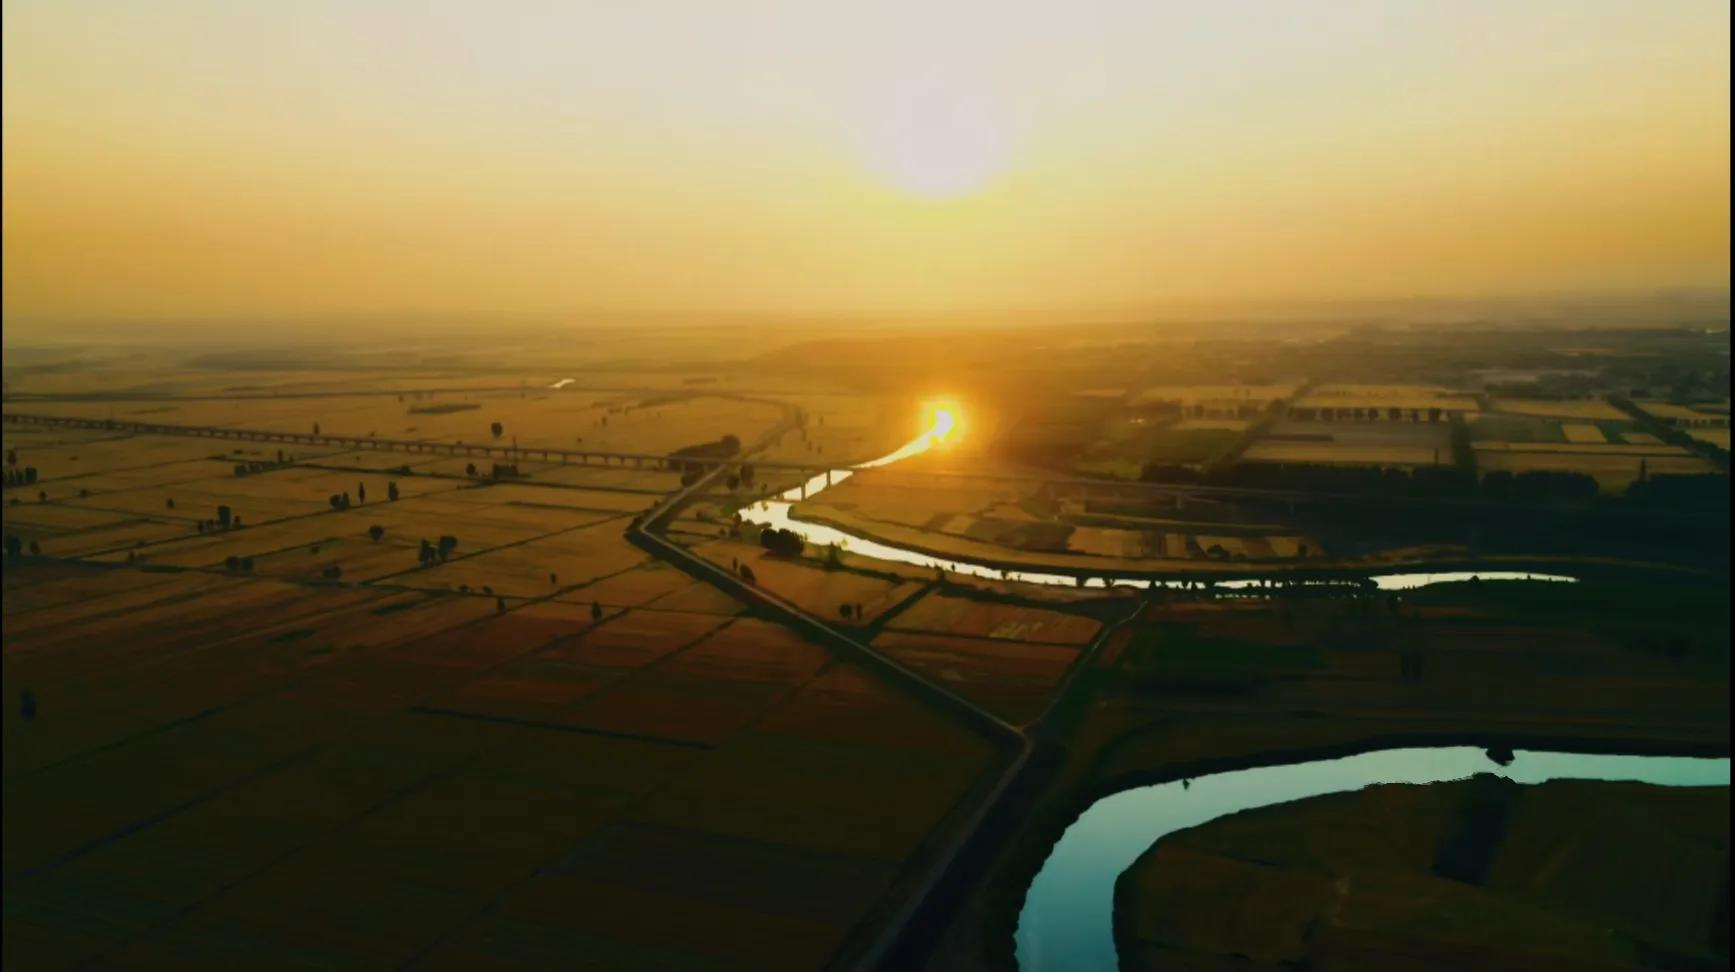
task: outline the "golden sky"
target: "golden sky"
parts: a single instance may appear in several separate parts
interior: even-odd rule
[[[407,313],[573,315],[600,312],[888,313],[1134,307],[1177,299],[1311,299],[1727,285],[1729,264],[1729,5],[1725,0],[1113,2],[682,2],[245,0],[7,0],[4,6],[4,310],[7,320]]]

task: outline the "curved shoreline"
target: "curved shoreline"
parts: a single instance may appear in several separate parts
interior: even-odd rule
[[[1015,936],[1032,884],[1066,831],[1096,802],[1125,790],[1228,772],[1348,757],[1385,749],[1458,746],[1492,747],[1608,755],[1633,755],[1726,758],[1731,755],[1730,741],[1676,740],[1636,740],[1628,738],[1491,732],[1422,731],[1377,733],[1336,743],[1264,749],[1255,753],[1195,759],[1088,780],[1056,795],[1053,802],[1015,820],[998,820],[1002,840],[1010,840],[999,863],[983,876],[1005,890],[990,894],[983,919],[985,940],[993,967],[1017,968]]]
[[[1517,752],[1500,758],[1531,765],[1510,775],[1495,766],[1469,777],[1377,783],[1244,807],[1168,829],[1142,850],[1112,882],[1111,923],[1115,961],[1122,969],[1164,969],[1197,958],[1254,951],[1262,962],[1306,963],[1314,956],[1342,959],[1345,939],[1361,944],[1346,951],[1367,968],[1441,946],[1466,968],[1477,954],[1519,968],[1542,942],[1508,940],[1520,927],[1501,927],[1504,908],[1474,911],[1512,894],[1524,906],[1547,910],[1569,926],[1562,955],[1618,959],[1595,940],[1608,932],[1601,912],[1546,894],[1528,895],[1524,880],[1509,872],[1496,886],[1491,866],[1497,858],[1531,879],[1546,880],[1567,857],[1569,868],[1601,862],[1615,872],[1637,846],[1652,854],[1677,850],[1665,834],[1678,825],[1698,839],[1720,825],[1725,850],[1697,856],[1697,875],[1719,869],[1726,888],[1727,784],[1706,778],[1705,768],[1663,762],[1635,765],[1629,757],[1596,758],[1605,778],[1593,779],[1579,767],[1537,771],[1556,757]],[[1661,951],[1640,953],[1681,959],[1657,967],[1710,968],[1708,955],[1693,955],[1711,929],[1685,933],[1653,912],[1623,929]],[[1236,924],[1261,929],[1255,934],[1223,933],[1216,909],[1184,917],[1186,901],[1214,901],[1241,882],[1214,871],[1219,866],[1267,892],[1279,887],[1290,891],[1238,914]],[[1446,903],[1414,890],[1412,880],[1465,896],[1445,909],[1479,923],[1450,929],[1422,928],[1379,912],[1389,905],[1415,919]],[[1631,807],[1662,828],[1623,829],[1620,843],[1566,837],[1595,818]],[[1398,850],[1405,838],[1432,842],[1437,852],[1431,866]],[[1552,815],[1548,827],[1508,827],[1520,806]],[[1716,890],[1694,882],[1693,903],[1714,914]],[[1374,859],[1338,860],[1333,852],[1366,847]],[[1352,825],[1337,835],[1316,830],[1327,819]],[[1177,864],[1196,852],[1208,858],[1199,871]],[[1161,801],[1185,804],[1193,792],[1178,794],[1171,785]],[[1245,835],[1251,830],[1262,850],[1249,858]],[[1316,866],[1338,881],[1326,895]],[[1331,926],[1324,943],[1311,935],[1321,925]],[[1628,897],[1632,910],[1642,910],[1641,899]],[[1364,880],[1384,891],[1362,891]],[[1312,919],[1294,918],[1293,906]]]
[[[1028,561],[996,560],[949,552],[904,540],[890,540],[857,526],[819,515],[805,514],[794,522],[808,523],[851,534],[883,546],[896,547],[936,559],[971,563],[1007,573],[1039,571],[1085,579],[1108,577],[1173,581],[1196,581],[1210,586],[1220,581],[1243,582],[1270,579],[1293,579],[1309,582],[1350,582],[1383,575],[1423,573],[1535,574],[1539,576],[1568,572],[1579,578],[1631,575],[1672,577],[1718,583],[1724,578],[1715,570],[1660,562],[1536,557],[1452,558],[1429,558],[1359,563],[1337,562],[1319,567],[1284,561],[1235,562],[1187,561],[1189,567],[1133,571],[1046,564],[1035,558]]]
[[[1200,760],[1143,773],[1125,774],[1098,781],[1075,792],[1066,801],[1067,812],[1054,814],[1043,826],[1041,860],[1029,856],[1011,877],[1020,883],[1022,890],[1014,916],[999,915],[996,922],[1010,918],[1013,927],[998,930],[1006,935],[1017,967],[1029,970],[1041,967],[1026,950],[1034,926],[1029,924],[1032,895],[1069,836],[1092,847],[1091,834],[1073,829],[1108,799],[1181,781],[1238,776],[1250,771],[1308,767],[1313,764],[1365,758],[1409,756],[1419,750],[1437,751],[1441,756],[1462,757],[1493,746],[1504,746],[1537,759],[1612,757],[1618,759],[1641,757],[1728,759],[1728,744],[1662,743],[1648,741],[1523,738],[1493,734],[1421,733],[1372,736],[1351,744],[1265,752],[1244,758]],[[1074,843],[1067,863],[1104,866],[1085,849]],[[1115,873],[1105,878],[1094,872],[1089,880],[1107,879],[1110,888],[1126,869],[1111,862]],[[1297,797],[1282,797],[1242,806],[1241,810],[1287,802]],[[1163,835],[1157,834],[1128,859],[1128,865]],[[1703,785],[1728,785],[1726,762],[1721,781]],[[1490,763],[1486,771],[1503,775],[1507,771]],[[1110,913],[1108,950],[1113,951],[1112,917]],[[1333,785],[1323,793],[1360,788]],[[1105,945],[1086,932],[1097,948]],[[1100,835],[1105,825],[1100,819],[1095,834]],[[1091,909],[1092,918],[1104,918]],[[1373,782],[1406,782],[1382,779]],[[1222,812],[1204,819],[1218,819]],[[1057,874],[1049,880],[1065,880]]]
[[[1259,591],[1263,581],[1298,583],[1303,586],[1374,585],[1387,590],[1412,589],[1430,584],[1470,580],[1555,582],[1638,577],[1694,583],[1723,584],[1726,576],[1710,569],[1655,562],[1534,557],[1463,559],[1448,558],[1308,566],[1270,562],[1224,565],[1208,561],[1182,569],[1125,570],[1053,565],[1034,560],[1028,562],[1008,561],[945,552],[920,543],[886,540],[823,516],[785,514],[783,518],[742,517],[763,526],[818,527],[845,536],[844,550],[868,559],[887,560],[848,545],[849,539],[954,564],[980,568],[975,572],[948,571],[992,582],[1017,583],[1099,590],[1140,590],[1155,586],[1172,587],[1194,583],[1222,591]],[[1072,585],[1029,579],[1033,576],[1066,578]],[[1439,579],[1407,584],[1403,578],[1437,575]]]

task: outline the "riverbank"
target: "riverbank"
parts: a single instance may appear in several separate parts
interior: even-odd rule
[[[933,931],[925,968],[1015,968],[1013,937],[1027,889],[1061,834],[1097,798],[1129,787],[1241,768],[1340,756],[1390,746],[1461,745],[1645,754],[1728,754],[1728,619],[1720,590],[1708,587],[1598,581],[1572,585],[1453,585],[1388,599],[1173,600],[1151,606],[1118,647],[1111,646],[1062,701],[1048,775],[1021,805],[996,816],[999,842],[955,901],[953,914]],[[1177,645],[1184,661],[1194,655],[1183,646],[1203,643],[1216,655],[1250,660],[1214,685],[1201,683],[1197,672],[1149,664]],[[1304,665],[1271,647],[1310,645]]]
[[[1398,573],[1527,573],[1606,577],[1639,574],[1709,582],[1727,577],[1722,572],[1685,565],[1604,557],[1529,556],[1501,555],[1470,556],[1460,547],[1408,548],[1377,556],[1354,558],[1321,557],[1257,561],[1241,560],[1107,557],[1088,554],[1019,550],[911,527],[840,515],[834,508],[819,512],[803,504],[794,504],[789,515],[800,522],[857,536],[876,545],[899,549],[926,557],[972,564],[997,573],[1040,572],[1082,582],[1103,578],[1214,583],[1270,579],[1298,582],[1352,581],[1369,576]]]
[[[1452,969],[1633,968],[1715,968],[1727,966],[1729,792],[1727,787],[1666,788],[1642,783],[1558,780],[1527,787],[1494,775],[1455,782],[1379,786],[1236,813],[1157,840],[1114,884],[1114,935],[1121,969],[1136,970],[1235,960],[1248,967]]]

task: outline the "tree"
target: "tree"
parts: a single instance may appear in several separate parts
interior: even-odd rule
[[[358,502],[365,503],[366,499],[366,495],[365,484],[358,483],[357,498]]]
[[[321,431],[320,425],[317,421],[312,424],[312,435],[320,435]]]
[[[419,562],[423,565],[431,564],[436,559],[436,555],[434,547],[426,538],[420,540],[418,555]]]
[[[242,524],[242,518],[238,515],[234,515],[231,521],[232,528],[237,529],[241,528]]]
[[[438,541],[438,556],[440,561],[444,562],[448,557],[450,553],[456,546],[458,542],[457,537],[450,535],[442,535]]]
[[[369,527],[368,534],[373,541],[377,542],[383,537],[385,530],[383,526],[376,524]]]
[[[47,495],[45,491],[40,491],[37,493],[39,502],[45,503],[47,499]]]
[[[17,453],[15,448],[13,449],[8,449],[6,456],[8,466],[17,466]]]
[[[476,467],[474,463],[467,463],[466,468],[466,475],[475,476],[477,472]]]
[[[845,603],[839,606],[839,613],[841,617],[847,620],[852,616],[852,605]]]
[[[740,568],[740,573],[742,580],[749,584],[756,584],[756,577],[750,566],[743,564]]]
[[[558,583],[557,574],[554,572],[549,572],[549,582],[552,586]]]
[[[250,556],[240,558],[240,567],[243,572],[251,572],[253,569],[253,560]]]
[[[790,557],[799,556],[806,547],[799,535],[787,529],[774,528],[763,531],[760,538],[761,546],[777,555]]]
[[[339,494],[333,494],[328,497],[329,506],[335,511],[342,509],[342,500]]]
[[[33,720],[37,713],[37,701],[32,690],[26,689],[21,692],[20,701],[20,717],[27,721]]]
[[[387,488],[387,493],[388,501],[396,501],[399,497],[399,490],[395,481],[389,481]]]
[[[503,597],[496,597],[496,607],[497,613],[503,614],[506,609],[506,604]]]
[[[5,555],[9,558],[15,559],[21,556],[23,551],[23,544],[20,538],[15,535],[7,535],[4,540]]]
[[[502,423],[498,421],[493,421],[490,426],[490,430],[493,438],[498,439],[503,435],[504,428]]]
[[[603,617],[603,610],[598,602],[593,602],[590,613],[593,623],[600,622]]]
[[[28,548],[32,557],[40,556],[41,550],[38,541],[34,540],[29,541]]]
[[[175,500],[171,497],[165,499],[166,508],[171,510],[175,508]]]
[[[225,558],[225,568],[232,572],[238,571],[240,567],[240,558],[235,555],[230,555]]]
[[[228,529],[233,521],[233,515],[231,509],[228,505],[219,505],[217,509],[217,521],[219,526],[224,529]]]

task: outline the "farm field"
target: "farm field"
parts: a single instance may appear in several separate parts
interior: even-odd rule
[[[1323,556],[1324,547],[1318,540],[1274,524],[1245,528],[1238,525],[1172,519],[1114,517],[1089,506],[1068,501],[1020,502],[1014,491],[950,489],[880,480],[875,476],[856,477],[797,507],[797,515],[833,524],[872,537],[899,541],[935,553],[1013,563],[1054,563],[1089,570],[1091,565],[1134,568],[1162,561],[1254,560],[1287,561],[1304,555]],[[962,512],[971,503],[981,503],[980,513]],[[1126,522],[1126,527],[1093,524]]]
[[[775,556],[761,546],[732,539],[721,539],[693,547],[699,556],[726,569],[737,570],[744,565],[752,571],[756,585],[831,623],[846,628],[872,625],[885,613],[900,607],[927,587],[925,582],[901,578],[896,575],[872,575],[838,567],[826,567],[820,559]],[[840,611],[845,604],[861,612],[858,618],[853,609],[847,618]]]
[[[1210,384],[1186,385],[1154,385],[1140,389],[1135,404],[1150,404],[1164,402],[1173,402],[1181,405],[1184,411],[1188,406],[1210,405],[1214,407],[1226,407],[1238,402],[1261,413],[1273,402],[1292,396],[1300,386],[1299,381],[1274,384],[1248,385]]]
[[[1139,479],[1147,465],[1176,466],[1199,466],[1223,454],[1240,439],[1246,422],[1236,429],[1234,420],[1201,420],[1168,424],[1135,419],[1113,426],[1078,459],[1071,464],[1073,471],[1081,475],[1133,480]]]
[[[1716,468],[1701,458],[1670,446],[1568,445],[1556,448],[1544,448],[1544,444],[1517,445],[1477,443],[1475,451],[1478,470],[1484,473],[1498,471],[1517,473],[1532,471],[1555,471],[1583,473],[1595,478],[1604,493],[1618,494],[1639,478],[1641,462],[1647,474],[1700,474],[1714,472]]]
[[[1442,423],[1415,423],[1404,421],[1354,423],[1284,420],[1273,425],[1244,451],[1241,458],[1248,462],[1274,462],[1415,467],[1451,463],[1450,428]]]
[[[886,630],[873,640],[873,646],[909,668],[957,692],[1013,724],[1028,724],[1041,714],[1053,700],[1058,684],[1078,657],[1078,650],[1062,646],[1005,640]]]
[[[1709,405],[1697,406],[1655,401],[1640,401],[1635,404],[1647,414],[1666,423],[1686,425],[1711,421],[1721,421],[1726,428],[1730,415],[1728,403],[1724,402],[1721,406]]]
[[[358,587],[309,587],[271,577],[44,566],[8,568],[5,679],[41,700],[32,721],[6,709],[6,965],[25,968],[92,958],[150,966],[290,949],[311,961],[400,963],[417,954],[437,966],[520,960],[528,947],[557,965],[604,956],[631,964],[821,965],[994,759],[989,744],[775,625],[722,613],[608,605],[597,622],[587,601],[512,604],[502,615],[491,598]],[[678,599],[691,585],[650,583],[608,600]],[[344,874],[341,889],[319,875]]]
[[[1465,393],[1435,386],[1417,385],[1329,384],[1311,389],[1294,401],[1293,407],[1308,409],[1332,408],[1420,411],[1424,413],[1434,408],[1476,412],[1478,407],[1474,397]]]
[[[1695,428],[1686,431],[1688,435],[1697,440],[1709,443],[1727,451],[1730,447],[1730,428],[1715,429]]]
[[[1506,414],[1533,416],[1583,422],[1613,421],[1622,422],[1629,421],[1631,416],[1599,397],[1570,399],[1529,399],[1494,395],[1491,399],[1491,411]]]
[[[1145,969],[1232,955],[1274,964],[1346,956],[1356,963],[1384,967],[1419,955],[1448,956],[1480,968],[1645,967],[1650,954],[1688,955],[1708,966],[1717,964],[1716,898],[1727,876],[1728,787],[1680,788],[1563,779],[1529,787],[1488,776],[1425,786],[1385,785],[1233,814],[1159,840],[1116,884],[1117,937],[1123,967]],[[1470,826],[1477,807],[1500,818],[1500,839],[1478,877],[1443,875],[1451,835]]]
[[[184,400],[169,406],[153,401],[68,402],[36,401],[16,403],[14,410],[31,414],[305,433],[317,426],[323,434],[398,439],[436,443],[468,443],[662,454],[731,434],[747,442],[772,427],[782,415],[775,404],[681,392],[649,395],[525,389],[521,390],[312,397]],[[224,447],[225,440],[208,440],[205,451]],[[314,450],[300,445],[290,450],[305,455]],[[490,425],[501,424],[501,437],[495,438]],[[440,406],[476,406],[444,410]]]

